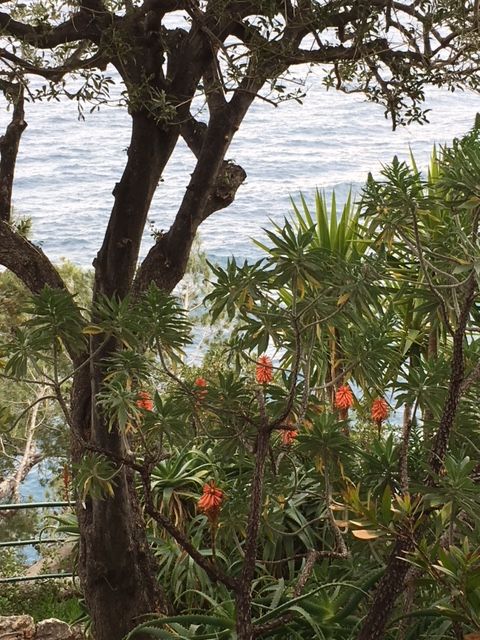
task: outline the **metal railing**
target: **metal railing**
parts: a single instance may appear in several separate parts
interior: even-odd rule
[[[40,509],[62,507],[66,507],[71,506],[71,503],[66,501],[58,501],[54,502],[39,502],[0,504],[0,511],[9,511],[31,509]],[[55,573],[41,574],[33,576],[14,576],[6,578],[0,578],[0,584],[5,583],[14,583],[38,580],[56,579],[73,577],[73,574],[69,572],[62,572],[60,573]],[[0,541],[0,548],[38,545],[65,542],[66,538],[40,538],[22,540]]]

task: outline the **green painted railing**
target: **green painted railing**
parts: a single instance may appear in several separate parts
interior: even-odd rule
[[[30,509],[39,509],[46,508],[67,507],[72,506],[72,503],[65,501],[53,501],[49,502],[39,502],[0,504],[0,511],[6,511]],[[73,577],[73,574],[68,572],[55,573],[43,574],[33,576],[16,576],[0,578],[0,584],[5,583],[14,583],[39,580],[43,580],[67,578]],[[66,538],[35,538],[37,539],[0,541],[0,548],[45,544],[60,543],[65,542]]]
[[[33,508],[39,509],[42,508],[50,508],[59,507],[72,506],[71,502],[64,501],[56,502],[38,502],[20,503],[4,504],[0,504],[0,510],[15,510]]]
[[[37,538],[39,539],[20,540],[6,541],[0,542],[0,548],[4,547],[27,546],[32,546],[40,544],[55,543],[63,542],[66,540],[63,538]]]
[[[35,576],[17,576],[6,578],[0,578],[0,584],[5,583],[16,583],[21,582],[42,580],[61,579],[69,578],[73,577],[74,573],[62,572],[64,573],[59,573],[43,574]]]

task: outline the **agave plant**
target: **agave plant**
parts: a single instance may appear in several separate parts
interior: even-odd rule
[[[163,512],[169,515],[171,519],[179,528],[183,529],[194,513],[194,505],[201,491],[203,485],[212,473],[212,463],[208,455],[196,446],[179,450],[174,450],[169,458],[161,462],[153,469],[151,482],[152,494],[155,505]]]

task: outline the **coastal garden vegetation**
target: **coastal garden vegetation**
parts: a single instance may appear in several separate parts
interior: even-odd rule
[[[96,396],[109,432],[118,427],[125,449],[118,453],[91,442],[82,460],[74,464],[74,491],[83,510],[92,502],[100,509],[113,500],[122,471],[130,476],[140,499],[136,518],[142,518],[153,555],[155,576],[167,608],[136,619],[130,638],[330,638],[338,640],[445,638],[474,640],[480,632],[480,580],[479,496],[480,438],[478,427],[478,251],[480,131],[476,129],[434,155],[426,177],[414,165],[393,160],[378,179],[368,178],[359,208],[349,200],[339,212],[318,193],[313,212],[302,199],[294,204],[292,218],[266,232],[263,258],[256,262],[212,267],[212,285],[204,303],[211,320],[226,318],[232,329],[197,368],[185,365],[184,354],[192,341],[191,322],[179,299],[151,285],[140,297],[102,298],[92,310],[80,307],[68,292],[47,287],[27,301],[23,326],[3,346],[3,375],[20,381],[31,369],[55,397],[68,427],[72,420],[68,397],[74,372],[62,369],[67,354],[95,337],[122,345],[103,360],[104,378]]]
[[[378,519],[375,492],[367,499],[355,481],[349,495],[368,540],[358,541],[386,568],[361,623],[345,623],[363,640],[381,638],[405,585],[411,584],[405,555],[416,565],[429,558],[429,533],[452,521],[447,549],[453,549],[473,510],[463,502],[442,510],[442,483],[459,476],[445,470],[459,463],[466,474],[472,461],[445,455],[460,396],[474,389],[465,379],[464,351],[475,347],[476,238],[475,134],[446,154],[438,208],[433,207],[418,175],[395,162],[384,186],[371,180],[366,191],[367,236],[374,244],[347,243],[333,221],[332,234],[338,234],[338,253],[307,221],[271,232],[266,263],[216,269],[217,287],[211,295],[212,313],[240,314],[241,323],[234,333],[237,368],[244,356],[252,367],[268,348],[276,348],[275,366],[263,360],[257,384],[242,370],[211,364],[218,377],[196,385],[178,373],[178,351],[189,343],[189,323],[171,292],[183,277],[194,237],[202,221],[231,203],[247,174],[225,155],[253,100],[273,101],[300,97],[288,82],[289,72],[298,65],[323,64],[327,87],[360,92],[384,106],[394,125],[423,120],[424,84],[478,87],[478,2],[306,1],[297,2],[84,0],[71,2],[1,2],[0,86],[11,108],[11,121],[0,142],[0,263],[15,274],[34,295],[26,326],[16,333],[4,374],[23,380],[30,367],[39,368],[38,380],[56,400],[68,429],[76,478],[79,537],[78,573],[97,640],[119,640],[150,612],[176,613],[178,603],[156,570],[172,557],[151,547],[145,519],[153,519],[159,532],[168,533],[235,605],[237,637],[246,639],[275,632],[279,625],[297,625],[296,608],[312,573],[350,561],[332,511],[334,498],[349,517],[349,503],[339,489],[359,463],[346,413],[352,392],[357,409],[377,399],[373,415],[380,447],[389,386],[407,405],[399,487],[385,480],[397,505],[393,524]],[[41,249],[28,240],[12,219],[11,202],[14,170],[29,101],[73,98],[82,110],[109,104],[110,69],[114,67],[124,86],[121,101],[130,114],[132,131],[125,170],[113,190],[114,201],[106,232],[94,262],[94,289],[86,305],[69,296],[66,282]],[[260,516],[275,508],[275,482],[283,484],[285,512],[304,479],[291,452],[314,450],[318,474],[305,489],[306,524],[317,517],[330,522],[287,562],[281,549],[264,571],[292,589],[289,606],[278,586],[260,578],[256,540],[271,537]],[[182,497],[170,492],[178,509],[165,513],[167,500],[160,497],[162,465],[173,464],[183,445],[215,435],[203,454],[219,468],[207,482],[199,523],[211,537],[210,558],[185,532],[189,514]],[[183,138],[197,161],[171,228],[159,234],[141,265],[137,258],[152,197],[179,139]],[[229,510],[239,530],[231,529],[238,557],[221,558],[221,519]],[[421,455],[409,463],[410,441],[422,444],[413,425],[424,408],[424,444],[432,437],[430,458]],[[408,367],[393,355],[398,309],[404,309],[406,327],[402,356],[410,358]],[[471,558],[469,548],[458,545],[458,554],[434,585],[437,589]],[[463,618],[445,621],[454,626],[475,624],[462,585],[454,603]],[[326,408],[340,390],[341,431]],[[413,478],[431,488],[431,503],[419,498],[425,493],[406,487]],[[430,375],[445,373],[444,381],[427,394],[422,386]],[[280,463],[271,448],[273,434],[285,434]],[[423,353],[425,327],[433,324],[429,357]],[[310,421],[312,431],[294,436],[290,426]],[[225,469],[209,449],[225,447]],[[235,445],[238,449],[229,479],[228,450]],[[252,504],[242,514],[241,487]],[[394,433],[386,457],[397,455]],[[455,194],[450,201],[454,170],[459,172]],[[272,588],[270,605],[258,590]],[[323,633],[317,615],[307,613],[316,626]],[[422,558],[409,556],[425,544]],[[383,557],[372,537],[385,544]],[[321,445],[330,434],[338,444]],[[155,469],[160,475],[155,502]],[[389,494],[381,494],[386,514]],[[317,600],[330,594],[321,586]],[[176,633],[159,628],[157,635]]]

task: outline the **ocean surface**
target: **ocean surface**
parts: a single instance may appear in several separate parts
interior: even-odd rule
[[[390,122],[384,118],[383,107],[366,102],[361,95],[346,95],[333,90],[325,91],[318,71],[306,78],[306,95],[302,106],[292,100],[276,107],[259,100],[252,108],[234,140],[227,157],[242,165],[248,174],[247,181],[240,189],[235,203],[227,209],[216,213],[201,228],[202,244],[212,259],[221,261],[228,256],[253,257],[257,251],[251,243],[252,236],[258,238],[271,219],[279,222],[290,213],[290,197],[297,198],[300,191],[311,201],[316,188],[336,191],[341,202],[351,188],[358,194],[369,171],[378,174],[383,163],[388,163],[394,154],[407,159],[411,147],[419,166],[426,166],[434,142],[443,144],[464,133],[472,126],[476,112],[480,110],[480,95],[434,89],[428,91],[429,124],[411,126],[392,132]],[[89,267],[99,248],[113,201],[112,189],[121,176],[129,140],[129,116],[124,108],[109,106],[86,116],[84,121],[78,120],[76,102],[64,100],[26,105],[27,128],[22,139],[14,186],[14,205],[17,216],[31,217],[33,224],[33,238],[55,262],[63,256],[84,267]],[[190,151],[182,144],[175,152],[159,186],[150,213],[150,220],[157,229],[167,229],[176,211],[194,165]],[[142,250],[144,254],[153,241],[147,229]],[[8,121],[8,113],[1,111],[0,126],[3,131]],[[122,90],[118,84],[113,93]]]

